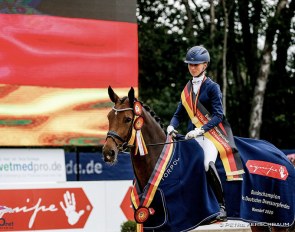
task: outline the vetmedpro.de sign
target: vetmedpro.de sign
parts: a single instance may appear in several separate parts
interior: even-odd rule
[[[0,183],[9,182],[27,182],[62,181],[66,181],[65,163],[64,152],[62,149],[0,149]]]

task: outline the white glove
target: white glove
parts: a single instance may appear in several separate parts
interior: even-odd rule
[[[195,128],[195,129],[190,131],[186,134],[185,139],[188,139],[195,138],[204,134],[205,132],[203,129],[199,128]]]
[[[167,127],[167,134],[173,136],[171,137],[176,137],[176,133],[178,133],[178,131],[174,129],[174,127],[170,125]]]

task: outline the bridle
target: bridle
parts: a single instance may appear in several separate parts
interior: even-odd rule
[[[128,138],[126,142],[117,132],[111,130],[107,132],[106,140],[107,138],[111,138],[114,142],[116,144],[117,148],[120,152],[125,151],[126,149],[134,147],[134,145],[129,144],[130,138],[131,138],[132,128],[134,120],[134,116],[133,114],[132,124],[128,130]],[[115,114],[116,116],[118,112],[130,111],[129,110],[133,111],[133,108],[128,108],[116,109],[114,105],[111,109],[115,111]],[[116,139],[120,141],[122,143],[120,144],[119,145],[117,141],[116,141]]]
[[[132,144],[130,144],[129,145],[132,132],[132,129],[134,121],[134,117],[135,115],[133,114],[132,124],[129,129],[128,134],[128,138],[129,139],[125,140],[116,132],[111,130],[107,132],[107,136],[106,139],[109,138],[111,138],[114,142],[116,144],[117,148],[121,153],[129,148],[133,148],[135,146]],[[182,142],[193,139],[194,138],[189,138],[191,139],[187,139],[175,140],[171,142],[156,143],[150,144],[146,144],[146,146],[155,146],[168,144]],[[129,111],[130,110],[134,112],[134,109],[132,108],[127,108],[117,109],[114,105],[111,109],[115,111],[115,116],[119,112]],[[121,143],[122,144],[118,144],[116,140],[116,139],[120,141]]]

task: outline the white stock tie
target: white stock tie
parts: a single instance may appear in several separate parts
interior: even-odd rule
[[[198,92],[200,87],[202,83],[203,78],[193,78],[192,82],[193,84],[193,90],[196,95],[197,93]]]

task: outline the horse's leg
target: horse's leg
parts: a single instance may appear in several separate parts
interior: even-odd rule
[[[270,231],[269,227],[265,226],[251,226],[251,231],[254,232],[270,232]]]

